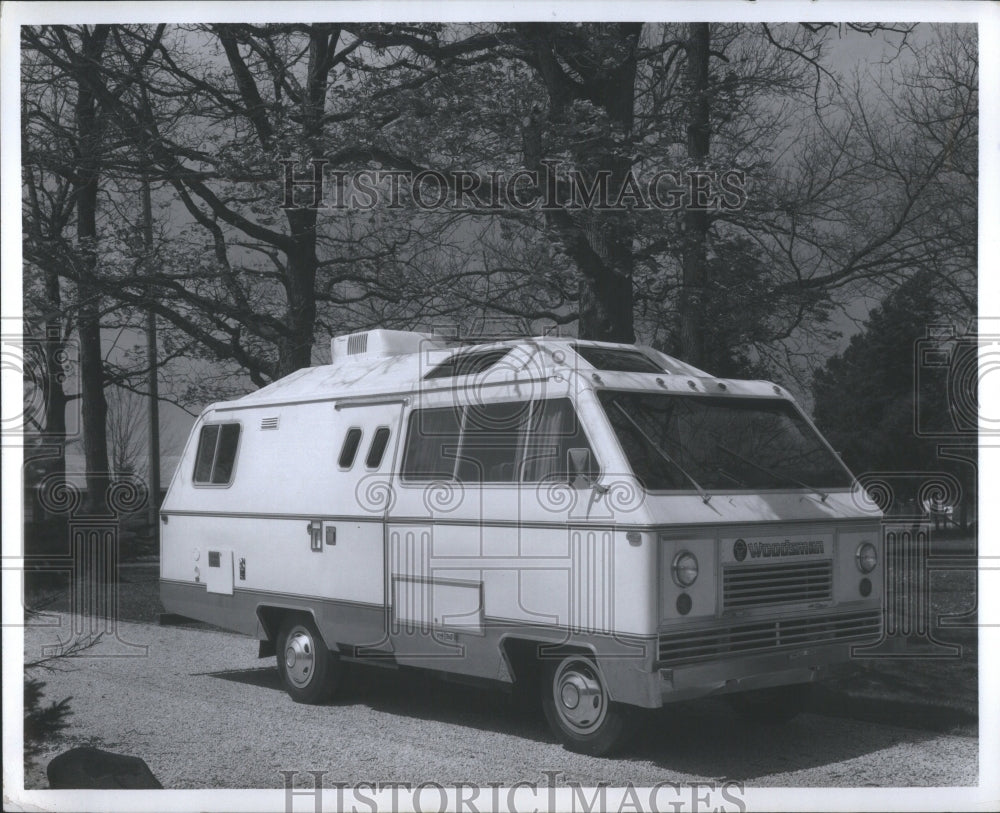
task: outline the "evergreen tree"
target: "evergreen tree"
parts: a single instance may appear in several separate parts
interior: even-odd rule
[[[69,725],[67,718],[72,712],[69,706],[70,697],[43,706],[42,699],[45,683],[39,679],[25,676],[24,687],[24,754],[26,767],[32,764],[45,745],[51,742],[52,738]]]
[[[939,427],[954,437],[953,395],[944,376],[921,375],[919,351],[928,341],[928,329],[942,324],[942,295],[937,278],[928,272],[916,274],[889,295],[871,313],[862,331],[853,337],[845,351],[833,357],[815,374],[812,387],[815,422],[857,476],[867,472],[920,473],[947,471],[959,477],[966,505],[974,500],[975,481],[970,468],[943,457],[938,450],[944,436],[934,437],[917,431],[917,425]],[[919,496],[915,493],[898,493],[895,498],[905,500]],[[900,479],[900,485],[916,487],[917,481]]]

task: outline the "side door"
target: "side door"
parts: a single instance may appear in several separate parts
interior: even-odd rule
[[[316,517],[310,521],[310,545],[316,556],[316,565],[324,574],[327,595],[335,602],[345,602],[374,610],[364,627],[371,627],[357,643],[371,644],[381,639],[384,628],[386,547],[385,522],[392,500],[392,473],[397,465],[403,400],[376,403],[344,401],[337,403],[338,420],[334,423],[340,436],[335,445],[338,494],[331,495],[331,503],[338,507],[332,514]]]

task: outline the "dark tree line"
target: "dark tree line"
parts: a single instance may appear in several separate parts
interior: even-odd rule
[[[977,496],[978,367],[978,343],[965,324],[955,324],[949,317],[946,288],[933,272],[921,271],[899,285],[871,312],[863,327],[842,352],[831,357],[816,373],[812,385],[815,421],[852,470],[859,475],[871,474],[889,512],[905,512],[914,517],[924,511],[923,502],[933,499],[957,508],[952,519],[965,529]],[[926,491],[938,472],[950,473],[958,487],[937,486]]]

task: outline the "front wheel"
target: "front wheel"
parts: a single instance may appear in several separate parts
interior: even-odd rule
[[[321,704],[329,701],[339,682],[343,667],[337,655],[328,649],[311,619],[292,616],[285,620],[280,629],[277,642],[277,659],[278,669],[287,692],[295,702],[309,704]]]
[[[542,701],[544,714],[551,729],[568,750],[595,756],[605,755],[621,746],[632,728],[633,716],[628,708],[611,701],[603,677],[591,657],[580,654],[574,654],[547,666],[542,684]]]

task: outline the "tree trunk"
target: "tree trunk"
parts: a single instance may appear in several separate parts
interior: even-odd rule
[[[287,254],[285,285],[288,304],[284,321],[288,332],[279,342],[279,376],[285,376],[299,369],[310,366],[316,315],[315,285],[318,263],[315,232],[316,214],[314,210],[286,210],[292,238],[292,245]]]
[[[577,169],[589,175],[589,184],[601,173],[608,174],[609,201],[615,202],[632,166],[631,147],[638,45],[642,23],[618,24],[614,29],[614,48],[602,51],[608,43],[586,41],[583,37],[547,24],[534,23],[516,26],[535,56],[533,62],[547,87],[549,100],[548,126],[565,130],[573,137],[572,101],[581,96],[580,82],[585,89],[584,96],[605,112],[612,135],[609,141],[596,149],[591,145],[573,155]],[[633,285],[633,232],[630,212],[593,209],[575,214],[563,209],[545,212],[546,222],[559,239],[579,270],[578,334],[580,338],[627,343],[634,342]],[[523,132],[525,167],[540,171],[545,154],[541,123],[534,113]],[[572,54],[577,70],[576,85],[567,81],[560,64],[560,55]]]
[[[59,448],[56,457],[47,461],[46,469],[50,474],[58,473],[60,482],[65,479],[66,407],[68,401],[64,387],[65,371],[62,357],[66,353],[63,337],[62,303],[59,277],[56,271],[45,268],[46,305],[50,309],[45,321],[44,355],[46,368],[46,394],[43,432],[46,446]]]
[[[634,343],[632,262],[631,245],[631,231],[616,213],[599,213],[605,221],[604,235],[599,235],[596,228],[587,229],[588,241],[604,262],[593,277],[581,273],[579,280],[578,335],[581,339],[626,343]]]
[[[149,366],[148,381],[149,392],[148,403],[148,496],[147,517],[154,546],[158,549],[159,532],[160,478],[160,442],[158,376],[158,353],[157,324],[155,311],[150,308],[146,315],[146,342],[147,362]],[[146,264],[152,263],[154,246],[150,183],[148,178],[144,178],[142,186],[143,234],[143,247]],[[152,277],[152,270],[147,264],[146,273]]]
[[[605,272],[592,279],[581,277],[579,308],[579,334],[581,338],[627,343],[635,342],[633,278],[634,266],[632,217],[628,212],[611,211],[596,213],[603,228],[602,239],[591,239],[591,244],[603,260]],[[634,103],[637,62],[636,52],[642,25],[633,24],[622,27],[621,33],[626,55],[613,72],[599,80],[599,98],[613,128],[622,138],[621,145],[614,145],[602,159],[600,169],[610,172],[610,187],[612,199],[617,197],[632,167],[632,159],[629,148],[634,122]]]
[[[292,243],[287,252],[285,284],[288,305],[285,320],[288,333],[279,343],[279,375],[284,376],[311,364],[316,315],[316,281],[318,265],[316,233],[316,211],[311,209],[285,210]],[[314,157],[322,155],[325,144],[325,133],[323,121],[329,75],[339,36],[340,27],[327,23],[311,25],[307,85],[302,102],[302,135]]]
[[[106,510],[105,497],[109,480],[107,437],[107,405],[104,392],[104,370],[100,326],[99,289],[92,284],[97,264],[97,213],[101,139],[96,100],[91,88],[100,80],[97,67],[107,38],[107,26],[97,26],[93,32],[81,31],[82,47],[78,62],[77,95],[75,118],[79,155],[74,188],[76,199],[78,250],[81,264],[77,294],[78,333],[80,344],[80,374],[83,432],[86,468],[87,511],[101,514]]]
[[[690,203],[683,216],[682,251],[682,285],[680,295],[681,353],[684,360],[697,367],[706,363],[705,338],[705,315],[707,272],[707,243],[709,223],[708,211],[693,208]],[[687,153],[693,168],[700,168],[709,156],[710,134],[710,102],[708,92],[710,41],[709,23],[690,23],[688,29],[688,38],[686,46],[687,70],[690,98],[688,106]]]

